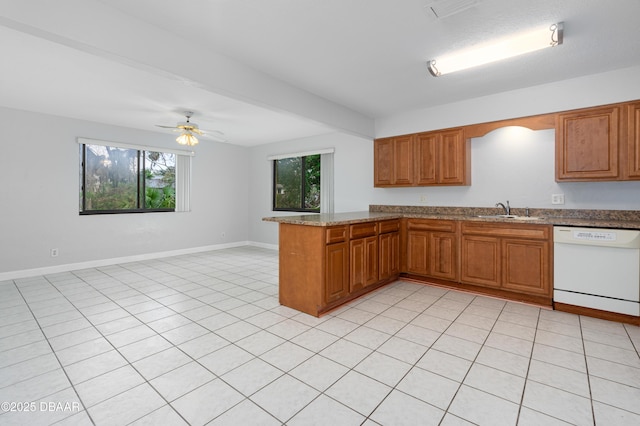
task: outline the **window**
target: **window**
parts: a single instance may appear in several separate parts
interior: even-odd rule
[[[176,164],[182,156],[174,153],[127,147],[114,144],[115,146],[90,143],[100,141],[80,140],[80,214],[120,213],[176,211]]]
[[[319,213],[334,213],[334,148],[324,148],[311,151],[283,154],[275,154],[267,156],[273,168],[272,193],[272,207],[274,211],[289,211]]]
[[[305,156],[274,159],[273,200],[273,210],[284,211],[320,212],[321,194],[321,155],[319,154]]]

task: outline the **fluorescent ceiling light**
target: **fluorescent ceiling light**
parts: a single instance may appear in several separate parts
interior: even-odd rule
[[[433,76],[438,76],[493,62],[550,47],[562,44],[563,40],[563,22],[540,28],[520,34],[512,35],[491,43],[481,45],[432,60],[428,61],[428,69]]]

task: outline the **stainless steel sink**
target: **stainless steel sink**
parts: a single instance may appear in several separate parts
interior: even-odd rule
[[[483,218],[488,218],[503,219],[524,220],[536,220],[540,219],[539,217],[527,216],[509,215],[503,214],[499,214],[497,215],[479,215],[476,217]]]

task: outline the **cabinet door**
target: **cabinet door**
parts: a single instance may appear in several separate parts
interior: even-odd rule
[[[392,184],[400,186],[408,186],[414,184],[414,172],[413,149],[413,137],[411,136],[393,137],[393,154],[394,158],[393,169],[393,180]]]
[[[550,243],[546,241],[507,239],[506,238],[501,240],[501,248],[503,267],[502,287],[506,289],[531,294],[547,296],[551,296],[550,277]]]
[[[411,274],[424,275],[429,275],[429,258],[428,254],[429,246],[429,232],[421,231],[409,231],[407,234],[407,272]]]
[[[605,108],[595,108],[557,115],[556,142],[556,181],[562,181],[616,180],[619,176],[618,157],[620,107],[609,107]]]
[[[461,239],[461,281],[466,283],[491,287],[500,287],[500,276],[501,264],[499,239],[491,237],[470,235],[463,235]]]
[[[429,275],[435,277],[457,282],[458,277],[457,252],[457,242],[456,234],[448,233],[438,233],[434,232],[430,234],[429,243]]]
[[[390,267],[391,276],[398,276],[400,273],[400,233],[398,232],[390,233],[391,237],[391,269]]]
[[[326,263],[325,286],[325,303],[329,303],[337,300],[349,294],[349,246],[347,242],[332,244],[326,246]]]
[[[365,269],[365,287],[373,284],[377,283],[379,278],[378,267],[378,259],[379,255],[378,246],[378,236],[374,236],[365,239],[365,254],[366,258]]]
[[[378,245],[377,243],[378,237],[374,237],[362,238],[350,241],[350,280],[349,291],[354,292],[374,283],[378,282]]]
[[[393,181],[393,138],[385,138],[383,139],[378,139],[374,141],[374,186],[387,186],[392,185]]]
[[[352,292],[364,288],[366,279],[365,280],[366,270],[366,254],[365,239],[361,238],[362,239],[350,240],[350,268],[349,291]]]
[[[440,142],[438,148],[438,177],[437,182],[440,184],[454,185],[452,184],[464,185],[466,182],[466,168],[467,160],[466,143],[462,130],[454,130],[440,133]]]
[[[379,242],[378,246],[379,250],[379,259],[378,263],[379,275],[379,280],[383,281],[399,274],[400,263],[399,259],[400,255],[400,237],[398,232],[393,232],[391,233],[381,234],[379,237]]]
[[[634,103],[627,106],[628,115],[627,113],[627,140],[628,146],[627,150],[628,156],[627,161],[629,178],[636,179],[640,179],[640,103]]]
[[[416,138],[415,143],[416,185],[433,185],[437,183],[436,169],[437,159],[437,146],[438,136],[434,133],[427,133],[423,134],[419,134]]]

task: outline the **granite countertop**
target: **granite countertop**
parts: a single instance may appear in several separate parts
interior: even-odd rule
[[[269,217],[263,218],[264,221],[311,226],[333,226],[367,222],[377,220],[405,218],[440,219],[508,223],[592,227],[601,228],[640,229],[640,211],[622,210],[590,210],[568,209],[529,209],[530,217],[526,217],[524,209],[512,209],[512,213],[520,218],[480,217],[504,213],[499,209],[494,208],[462,207],[397,206],[387,206],[371,205],[369,211],[327,214],[312,214],[289,216]]]
[[[268,217],[261,219],[264,221],[313,226],[330,226],[350,224],[368,222],[376,220],[389,219],[398,219],[405,216],[400,213],[391,213],[379,212],[362,211],[358,212],[338,213],[311,214],[291,216]]]

